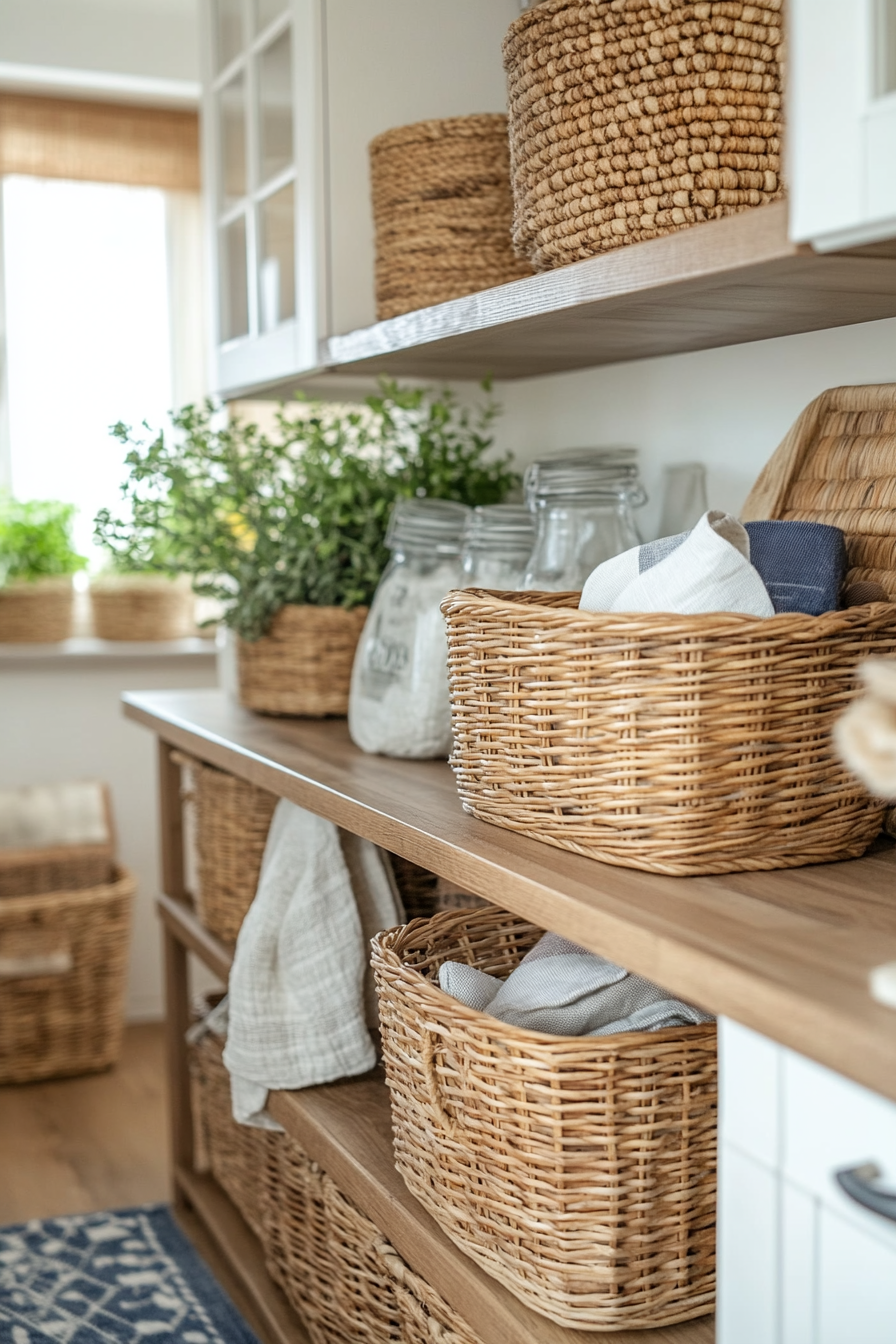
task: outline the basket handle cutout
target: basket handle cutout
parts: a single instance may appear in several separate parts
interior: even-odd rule
[[[443,1105],[435,1060],[436,1051],[442,1045],[439,1033],[431,1027],[425,1027],[423,1033],[421,1060],[427,1088],[428,1099],[439,1123],[450,1138],[457,1139],[459,1127],[456,1119],[447,1113]]]
[[[70,949],[66,948],[44,953],[15,956],[0,955],[0,983],[12,981],[44,978],[50,976],[64,976],[72,971],[74,963]]]

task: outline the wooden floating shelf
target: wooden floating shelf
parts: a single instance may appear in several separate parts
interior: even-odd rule
[[[292,1092],[271,1092],[267,1109],[313,1160],[317,1161],[355,1205],[375,1223],[408,1264],[432,1285],[470,1325],[484,1344],[581,1344],[582,1339],[595,1337],[561,1327],[531,1311],[456,1248],[406,1188],[393,1160],[390,1103],[384,1075],[378,1070],[364,1077]],[[273,1315],[275,1344],[291,1344],[283,1330],[283,1310],[291,1311],[278,1289],[269,1306],[264,1283],[258,1276],[260,1247],[252,1234],[217,1183],[181,1168],[175,1179],[210,1230],[218,1229],[219,1249],[237,1262],[241,1285]],[[166,927],[216,974],[225,980],[231,953],[202,927],[193,909],[182,901],[162,896],[158,908]],[[599,1338],[610,1344],[712,1344],[715,1330],[710,1316],[683,1325],[647,1331],[600,1332]],[[254,1242],[254,1254],[246,1254],[246,1237]]]
[[[725,1014],[896,1101],[896,1015],[870,998],[867,974],[877,964],[896,960],[896,848],[888,841],[857,861],[775,872],[694,878],[674,878],[605,865],[475,820],[461,810],[449,767],[442,762],[397,760],[364,754],[352,745],[344,721],[285,720],[260,717],[240,708],[219,691],[160,691],[125,695],[125,713],[169,743],[288,799],[525,917],[605,955],[715,1013]]]
[[[522,378],[760,340],[896,316],[896,242],[823,255],[788,239],[788,203],[782,201],[609,253],[326,339],[320,344],[319,369],[309,374],[386,374],[441,379]],[[285,392],[300,379],[294,378],[280,385]]]

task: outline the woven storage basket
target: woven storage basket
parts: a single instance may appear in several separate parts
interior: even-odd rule
[[[512,203],[510,187],[507,118],[501,113],[420,122],[388,131],[370,142],[370,160],[373,209],[376,238],[375,278],[377,317],[381,320],[531,275],[531,267],[514,255],[510,234]]]
[[[346,716],[351,675],[356,647],[367,615],[367,608],[316,607],[307,605],[286,605],[275,615],[268,634],[253,642],[238,639],[238,666],[240,702],[249,709],[269,714],[302,717]]]
[[[108,882],[78,891],[56,891],[39,895],[7,897],[0,902],[0,1083],[20,1083],[102,1070],[116,1061],[119,1056],[124,1022],[124,1001],[134,880],[125,869],[115,868]]]
[[[35,581],[15,580],[0,588],[0,643],[43,643],[64,641],[73,635],[74,591],[71,578],[39,578]]]
[[[533,1309],[569,1328],[604,1330],[671,1324],[711,1312],[714,1297],[717,1065],[714,1025],[603,1037],[559,1037],[513,1028],[468,1007],[438,989],[437,969],[447,959],[464,961],[492,975],[507,977],[542,931],[498,910],[479,912],[448,912],[378,935],[373,944],[384,1055],[391,1094],[396,1163],[409,1188],[457,1245]]]
[[[376,1246],[384,1267],[392,1282],[397,1304],[402,1344],[480,1344],[479,1340],[465,1323],[428,1283],[410,1269],[384,1238],[379,1238]]]
[[[94,580],[90,587],[94,633],[98,638],[115,641],[153,642],[179,640],[196,634],[193,594],[188,576],[172,579],[159,575],[134,575]]]
[[[79,782],[0,791],[0,898],[77,890],[108,884],[114,871],[114,828],[110,795],[107,786],[94,781]],[[42,822],[30,809],[43,794]],[[52,808],[49,817],[43,810],[49,803]],[[72,807],[72,792],[77,796]],[[52,807],[54,796],[60,800]]]
[[[577,594],[492,594],[468,589],[448,595],[449,670],[455,743],[452,760],[464,808],[483,820],[606,862],[676,875],[775,869],[858,857],[878,834],[885,812],[841,763],[831,745],[831,726],[856,693],[856,668],[867,656],[896,654],[896,605],[876,603],[815,617],[787,613],[766,619],[726,613],[691,616],[579,612]],[[819,397],[801,416],[764,471],[745,509],[746,517],[788,516],[836,524],[846,531],[852,577],[875,577],[896,594],[896,512],[887,503],[896,493],[896,387],[838,388]]]
[[[199,888],[195,896],[197,915],[206,928],[228,943],[235,943],[244,918],[255,895],[270,823],[278,800],[276,795],[194,758],[173,752],[173,760],[189,771],[190,780],[181,795],[194,809]]]
[[[488,906],[488,902],[458,887],[452,883],[400,856],[390,854],[389,858],[407,919],[428,918],[442,910]]]
[[[756,6],[729,0],[544,0],[513,20],[503,46],[508,78],[515,245],[539,270],[566,264],[624,244],[649,239],[780,198],[782,126],[781,0],[764,0]]]
[[[286,1138],[278,1149],[279,1169],[274,1215],[277,1237],[277,1264],[271,1269],[305,1324],[314,1344],[388,1344],[401,1339],[394,1288],[384,1269],[376,1246],[380,1233],[293,1140]]]

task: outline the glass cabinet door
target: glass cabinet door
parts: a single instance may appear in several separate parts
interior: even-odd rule
[[[205,105],[213,120],[218,308],[217,344],[223,345],[275,332],[297,318],[296,275],[296,172],[294,134],[293,30],[289,0],[211,0],[212,86]]]

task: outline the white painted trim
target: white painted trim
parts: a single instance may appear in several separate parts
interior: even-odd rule
[[[79,98],[190,108],[198,106],[201,90],[199,82],[49,66],[39,66],[0,61],[0,89],[36,94],[63,95]]]
[[[816,252],[827,253],[893,239],[896,235],[896,216],[887,215],[823,235],[812,237],[809,241]]]

